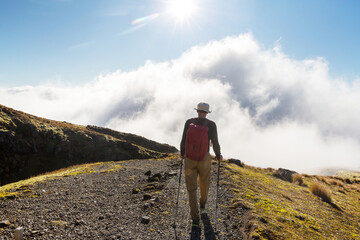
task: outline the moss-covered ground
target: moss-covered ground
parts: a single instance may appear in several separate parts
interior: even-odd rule
[[[360,183],[339,177],[322,177],[306,175],[302,177],[304,182],[301,186],[297,184],[284,181],[274,176],[275,170],[271,169],[263,169],[246,166],[243,168],[233,164],[228,163],[224,163],[224,171],[228,178],[233,191],[236,192],[237,199],[235,201],[240,202],[251,209],[253,217],[250,224],[248,235],[254,239],[360,239]],[[316,182],[322,184],[330,193],[332,203],[330,204],[323,201],[318,197],[311,193],[310,186]]]

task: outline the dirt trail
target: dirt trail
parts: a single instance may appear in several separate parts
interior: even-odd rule
[[[14,229],[20,226],[24,228],[24,239],[160,239],[175,239],[173,224],[175,210],[180,160],[134,160],[114,163],[104,166],[98,166],[94,173],[77,175],[36,184],[26,188],[23,196],[12,199],[6,199],[0,200],[0,221],[8,220],[10,224],[0,227],[0,240],[13,239]],[[201,217],[201,233],[196,236],[191,231],[187,195],[183,174],[181,184],[177,223],[177,233],[178,239],[243,239],[241,231],[241,216],[244,210],[225,207],[232,205],[233,193],[225,185],[220,188],[219,200],[218,225],[219,234],[215,235],[214,224],[215,220],[216,176],[217,166],[215,162],[213,169],[207,209]]]

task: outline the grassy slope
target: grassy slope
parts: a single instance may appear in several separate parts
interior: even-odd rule
[[[84,126],[82,126],[59,121],[52,120],[39,117],[19,111],[0,105],[0,109],[1,108],[5,110],[10,113],[7,113],[0,111],[0,121],[1,125],[6,126],[10,126],[14,125],[12,118],[9,116],[13,116],[17,117],[22,120],[35,126],[37,129],[52,130],[55,132],[59,132],[63,135],[62,129],[70,129],[76,131],[87,132],[91,132]]]
[[[225,163],[225,173],[229,178],[229,182],[238,197],[237,201],[252,209],[252,215],[251,222],[247,227],[249,236],[255,239],[360,239],[360,184],[347,179],[328,177],[309,176],[307,175],[303,176],[304,184],[303,186],[281,180],[273,176],[275,171],[272,169],[262,169],[250,167],[241,168],[233,164]],[[327,188],[330,193],[334,205],[338,206],[341,210],[338,210],[331,204],[321,201],[321,199],[310,192],[310,187],[315,182],[319,182]]]
[[[155,144],[160,144],[155,142],[133,134],[129,134],[118,132],[111,130],[116,133],[123,138],[116,138],[111,135],[102,133],[94,130],[86,126],[69,123],[65,121],[60,121],[52,120],[44,118],[29,114],[6,107],[0,104],[0,131],[8,131],[8,129],[3,129],[6,127],[15,125],[13,121],[12,117],[15,117],[25,122],[34,126],[39,131],[51,131],[59,135],[66,140],[68,137],[64,131],[72,131],[80,135],[88,136],[90,134],[101,136],[107,140],[124,140],[128,135],[133,138],[142,138]],[[154,152],[150,147],[146,148],[134,142],[132,143],[140,148],[140,150]],[[172,146],[167,145],[169,149]],[[97,127],[101,130],[103,128]],[[2,111],[8,112],[6,113]]]

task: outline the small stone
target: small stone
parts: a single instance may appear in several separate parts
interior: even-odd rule
[[[15,199],[16,197],[16,195],[8,195],[10,196],[6,196],[5,198],[10,200],[11,199]]]
[[[106,217],[102,216],[99,216],[98,219],[100,220],[102,220]]]
[[[146,216],[143,216],[141,222],[141,223],[146,224],[148,224],[150,221],[150,217]]]
[[[171,171],[167,174],[170,176],[176,176],[178,173],[175,171]]]
[[[151,207],[153,205],[150,203],[145,203],[143,207],[144,209],[145,210]]]
[[[159,180],[162,176],[162,174],[161,173],[157,173],[152,176],[154,178],[159,178]]]
[[[151,201],[155,202],[159,202],[160,201],[158,197],[154,197],[150,199]]]
[[[148,200],[152,198],[153,197],[149,194],[144,194],[143,196],[143,200]]]
[[[158,181],[156,182],[160,181],[161,177],[162,179],[162,174],[161,173],[157,173],[152,176],[148,178],[149,183],[150,182],[153,182]]]
[[[38,235],[42,235],[40,231],[34,230],[35,231],[31,231],[30,234],[31,236]]]
[[[156,189],[155,185],[154,184],[151,184],[147,185],[144,189],[144,191],[155,191]]]
[[[79,220],[77,220],[74,222],[74,226],[79,226],[83,224],[83,221]]]
[[[268,222],[265,218],[261,217],[260,220],[261,222],[267,224]]]
[[[0,228],[8,227],[10,224],[11,223],[7,220],[4,220],[0,222]]]
[[[140,191],[140,189],[136,188],[135,187],[132,191],[132,194],[138,194]]]

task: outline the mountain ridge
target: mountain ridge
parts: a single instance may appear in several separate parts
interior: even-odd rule
[[[179,151],[175,148],[167,144],[161,144],[133,134],[127,134],[104,128],[92,126],[84,126],[42,118],[0,105],[0,185],[23,179],[46,172],[78,164],[85,163],[103,161],[115,161],[132,159],[136,158],[143,159],[143,158],[164,157],[170,153]]]

